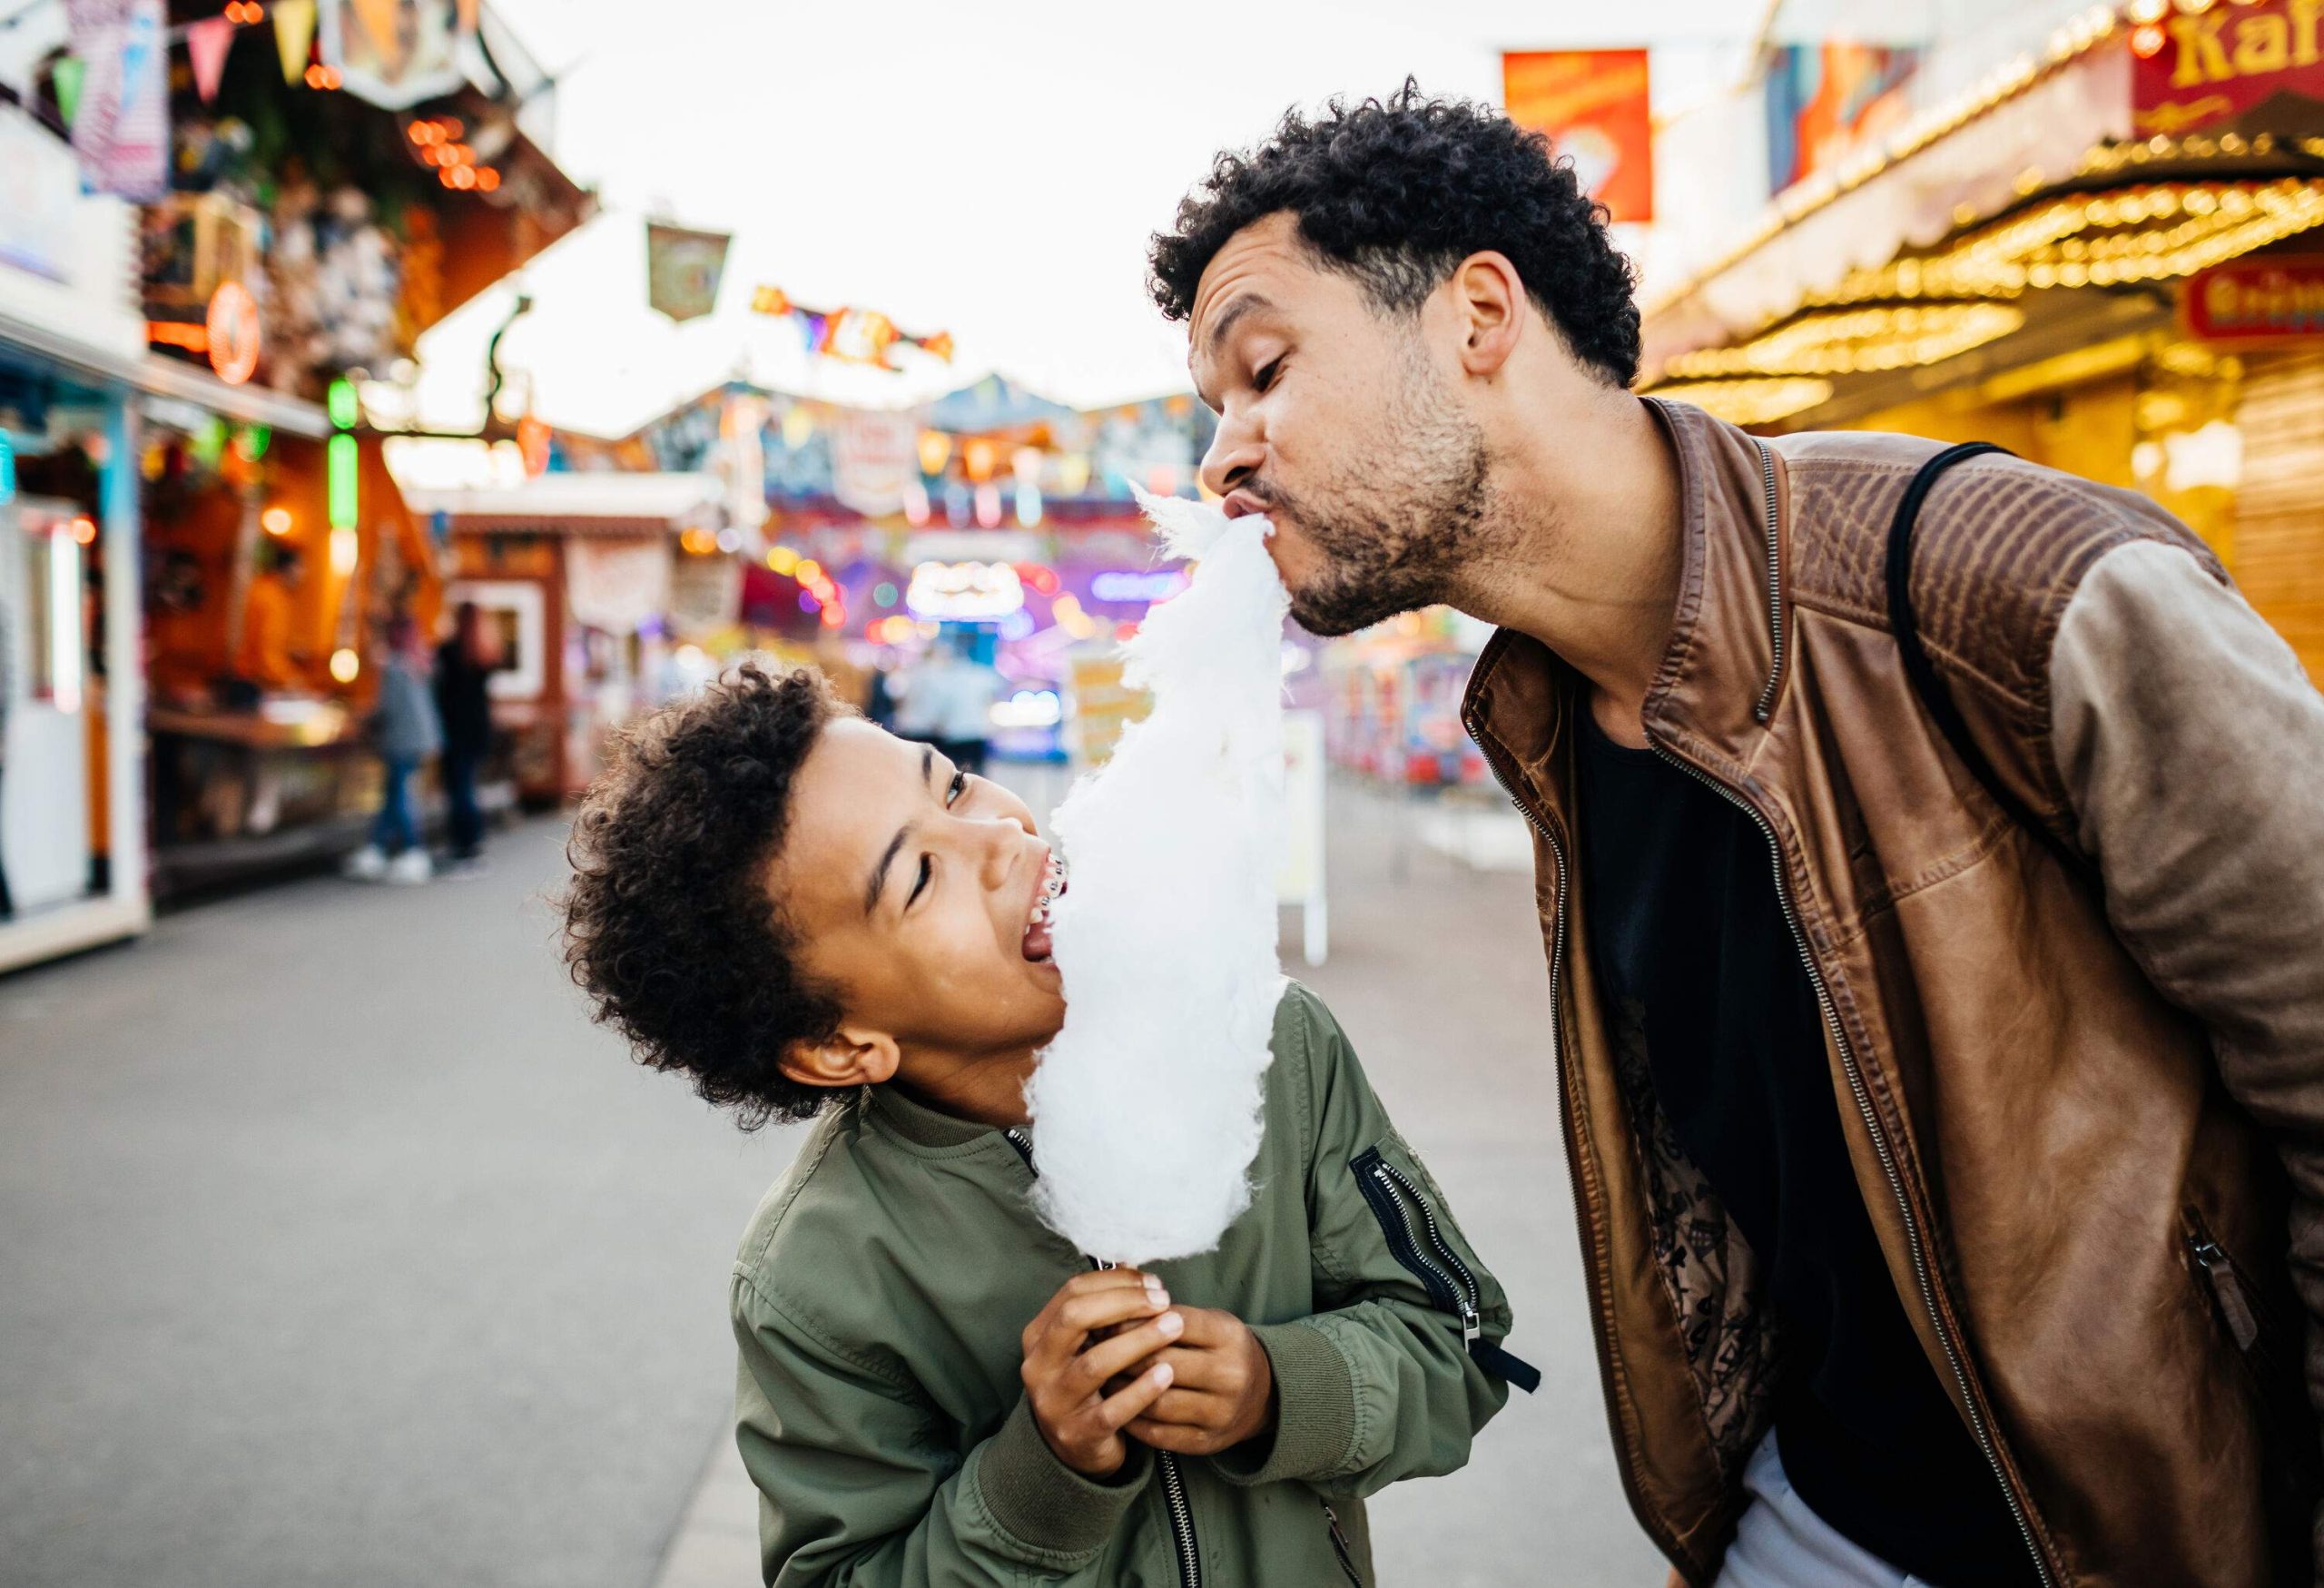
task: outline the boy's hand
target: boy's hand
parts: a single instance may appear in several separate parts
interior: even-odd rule
[[[1021,1376],[1036,1424],[1054,1453],[1068,1467],[1092,1478],[1108,1477],[1120,1468],[1128,1454],[1120,1431],[1169,1387],[1175,1371],[1169,1364],[1148,1360],[1180,1336],[1185,1325],[1157,1278],[1128,1267],[1078,1274],[1066,1283],[1023,1331]],[[1130,1376],[1118,1386],[1108,1383],[1122,1374]]]
[[[1155,1448],[1185,1455],[1209,1455],[1236,1446],[1271,1429],[1275,1417],[1275,1387],[1269,1358],[1250,1328],[1233,1314],[1208,1308],[1181,1307],[1185,1330],[1178,1341],[1129,1371],[1169,1371],[1172,1384],[1127,1425],[1127,1433]]]

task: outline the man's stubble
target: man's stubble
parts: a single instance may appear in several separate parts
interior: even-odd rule
[[[1394,389],[1374,435],[1352,443],[1326,482],[1295,491],[1261,481],[1257,489],[1269,512],[1288,519],[1322,556],[1319,572],[1292,593],[1291,613],[1303,627],[1319,636],[1344,636],[1447,598],[1501,533],[1484,434],[1443,389],[1416,344],[1399,363]]]

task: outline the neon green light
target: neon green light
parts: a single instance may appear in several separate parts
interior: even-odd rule
[[[338,429],[343,430],[354,429],[359,418],[359,409],[355,389],[350,381],[342,378],[330,382],[327,395],[327,411],[331,423]]]
[[[358,443],[353,436],[342,433],[332,437],[328,443],[327,457],[328,508],[330,523],[333,528],[352,528],[358,520]]]

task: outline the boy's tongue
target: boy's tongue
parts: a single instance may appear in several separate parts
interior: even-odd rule
[[[1028,961],[1045,962],[1050,958],[1053,945],[1050,926],[1045,922],[1029,925],[1022,941],[1022,952]]]

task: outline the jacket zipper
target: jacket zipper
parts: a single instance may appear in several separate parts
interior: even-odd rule
[[[1374,1147],[1365,1149],[1350,1161],[1360,1191],[1380,1222],[1397,1262],[1420,1279],[1439,1308],[1456,1316],[1461,1325],[1464,1352],[1482,1368],[1527,1394],[1535,1393],[1541,1381],[1540,1370],[1482,1336],[1482,1292],[1477,1278],[1446,1240],[1428,1202],[1416,1185]],[[1435,1255],[1433,1261],[1421,1245],[1422,1228]],[[1411,1208],[1418,1208],[1422,1227],[1414,1227]]]
[[[1334,1553],[1343,1572],[1354,1588],[1364,1588],[1363,1580],[1354,1563],[1352,1546],[1344,1531],[1334,1510],[1328,1502],[1321,1502]]]
[[[2271,1385],[2276,1361],[2270,1339],[2270,1320],[2263,1314],[2261,1301],[2246,1281],[2231,1256],[2214,1239],[2200,1212],[2191,1206],[2183,1210],[2188,1226],[2187,1243],[2193,1259],[2201,1269],[2213,1299],[2236,1346],[2258,1374],[2263,1386]]]
[[[1190,1505],[1177,1459],[1172,1453],[1156,1451],[1156,1458],[1173,1537],[1182,1588],[1201,1588],[1202,1577],[1200,1557]],[[1011,1127],[1002,1133],[1029,1170],[1037,1176],[1029,1138],[1021,1130]],[[1096,1258],[1088,1259],[1092,1269],[1104,1270],[1117,1266]]]
[[[1752,820],[1768,842],[1779,905],[1841,1060],[1855,1100],[1898,1208],[1923,1304],[1963,1400],[1971,1432],[1998,1483],[2043,1588],[2052,1588],[2053,1579],[2024,1509],[2009,1481],[1990,1431],[1972,1393],[1964,1358],[1937,1306],[1933,1275],[1896,1159],[1873,1103],[1856,1057],[1846,1040],[1827,985],[1814,959],[1795,909],[1786,875],[1781,846],[1773,827],[1752,803],[1649,737],[1650,745],[1662,758],[1728,800]]]
[[[1785,641],[1780,575],[1779,512],[1777,508],[1776,467],[1771,449],[1765,442],[1754,438],[1761,466],[1767,560],[1767,591],[1771,646],[1770,671],[1754,709],[1754,719],[1762,725],[1769,722],[1785,661]]]
[[[1440,1307],[1460,1317],[1464,1348],[1482,1333],[1477,1307],[1480,1297],[1472,1276],[1452,1258],[1447,1267],[1440,1267],[1419,1245],[1419,1232],[1396,1192],[1401,1188],[1418,1202],[1418,1192],[1373,1148],[1360,1153],[1351,1165],[1358,1174],[1358,1186],[1387,1234],[1400,1263],[1420,1278]],[[1450,1258],[1424,1202],[1421,1212],[1429,1224],[1430,1243]],[[1452,1270],[1458,1270],[1464,1284],[1455,1287]]]

